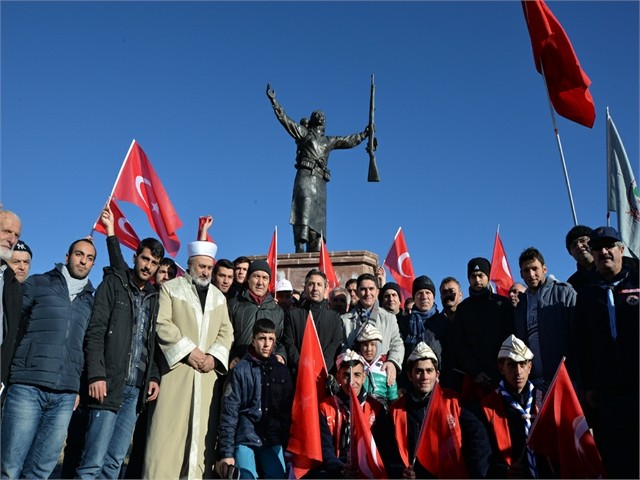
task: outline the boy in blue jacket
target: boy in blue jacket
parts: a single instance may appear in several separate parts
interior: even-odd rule
[[[254,324],[252,342],[247,353],[230,372],[225,388],[222,406],[218,444],[220,461],[219,472],[223,478],[227,478],[230,465],[240,470],[240,478],[284,478],[285,470],[283,451],[287,443],[291,419],[291,409],[293,398],[293,386],[288,368],[276,360],[274,353],[276,342],[276,326],[270,319],[259,319]]]

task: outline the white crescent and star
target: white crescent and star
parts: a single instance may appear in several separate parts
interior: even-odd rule
[[[138,175],[135,179],[136,190],[139,196],[147,207],[149,206],[141,190],[141,184],[143,183],[153,188],[151,181],[146,178],[142,176]],[[159,215],[159,208],[157,203],[152,201],[151,204],[151,211]]]

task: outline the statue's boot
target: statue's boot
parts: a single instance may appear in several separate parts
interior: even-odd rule
[[[295,253],[303,253],[305,252],[304,247],[305,243],[296,243],[295,246]]]

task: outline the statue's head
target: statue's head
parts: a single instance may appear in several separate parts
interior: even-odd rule
[[[324,112],[320,110],[315,110],[311,115],[309,122],[309,127],[321,126],[324,127],[326,122],[326,117]]]

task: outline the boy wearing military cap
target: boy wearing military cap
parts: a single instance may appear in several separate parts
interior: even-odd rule
[[[498,366],[502,379],[497,389],[482,399],[483,418],[490,437],[492,452],[488,477],[493,478],[553,478],[553,472],[547,458],[535,454],[526,444],[527,437],[542,400],[542,396],[529,379],[532,368],[533,353],[522,340],[511,334],[501,345],[498,355]]]
[[[408,388],[400,399],[392,404],[389,417],[395,436],[395,441],[390,449],[387,470],[391,478],[434,478],[433,474],[424,468],[416,458],[417,444],[424,423],[428,405],[434,388],[439,381],[440,374],[438,356],[425,342],[419,342],[413,350],[407,360],[406,371],[409,381]],[[447,389],[442,389],[444,401],[451,420],[450,427],[457,431],[457,435],[462,437],[463,451],[466,467],[469,473],[469,478],[483,477],[488,468],[489,447],[486,433],[477,417],[461,408],[455,392]]]
[[[362,408],[365,419],[369,420],[372,433],[378,448],[389,442],[385,432],[385,410],[381,403],[374,399],[362,388],[365,377],[365,361],[359,354],[349,349],[339,355],[336,362],[337,370],[336,377],[340,387],[336,394],[326,398],[319,404],[320,416],[320,427],[323,457],[323,465],[310,473],[309,478],[361,478],[357,460],[351,458],[351,414],[350,389],[354,388],[354,393],[359,402],[356,408]]]

